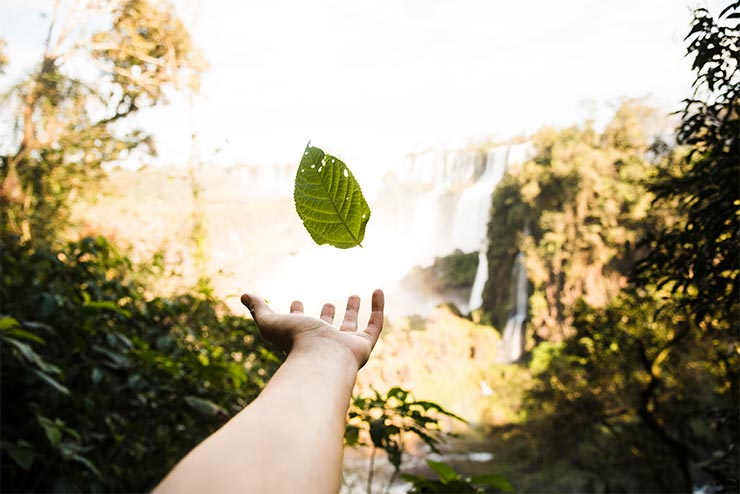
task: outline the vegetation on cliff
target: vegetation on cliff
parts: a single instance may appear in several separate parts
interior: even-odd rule
[[[489,247],[490,280],[504,280],[518,251],[524,252],[530,283],[529,308],[530,365],[534,380],[525,397],[526,425],[518,432],[519,447],[531,448],[523,470],[540,468],[539,483],[548,472],[570,472],[552,483],[553,490],[690,492],[696,485],[708,485],[717,492],[738,491],[738,376],[740,360],[738,227],[740,178],[740,130],[738,16],[739,2],[733,3],[715,20],[704,8],[696,11],[688,42],[697,75],[694,95],[686,101],[674,148],[646,133],[647,111],[628,102],[601,134],[587,126],[559,131],[544,130],[535,136],[536,157],[508,175],[494,194],[489,234],[499,240]],[[508,283],[489,281],[484,298],[495,324],[507,316]]]

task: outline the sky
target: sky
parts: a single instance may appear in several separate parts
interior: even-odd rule
[[[678,109],[693,80],[683,41],[690,22],[690,8],[708,3],[678,0],[535,0],[512,2],[497,0],[448,0],[300,1],[178,0],[178,7],[210,66],[203,76],[202,91],[196,98],[173,94],[170,106],[144,111],[131,122],[155,133],[162,164],[187,164],[191,155],[191,134],[197,134],[199,160],[223,165],[288,163],[299,160],[307,140],[361,169],[388,169],[405,153],[431,148],[455,148],[480,139],[504,139],[532,132],[544,125],[566,126],[590,118],[603,124],[621,100],[640,97],[668,112]],[[0,36],[6,38],[10,65],[5,76],[0,76],[0,89],[8,87],[37,62],[42,46],[52,2],[40,0],[3,0],[0,4]],[[716,15],[727,2],[709,1],[708,6]]]
[[[196,134],[198,160],[222,166],[237,164],[285,164],[299,161],[308,140],[345,161],[364,188],[398,164],[406,153],[430,149],[454,149],[476,141],[530,134],[545,125],[566,126],[592,119],[599,125],[605,123],[622,100],[641,97],[667,113],[679,109],[694,80],[683,40],[691,21],[691,7],[706,6],[716,15],[728,1],[702,0],[533,0],[505,2],[501,0],[316,0],[175,0],[210,68],[204,73],[199,97],[172,94],[170,105],[141,112],[130,122],[154,133],[159,151],[158,165],[184,165],[192,162],[191,135]],[[276,303],[296,291],[307,305],[320,306],[326,293],[340,307],[342,296],[350,291],[366,294],[383,279],[376,266],[400,261],[395,243],[369,230],[368,238],[376,238],[376,252],[369,240],[365,249],[346,252],[312,246],[269,272],[274,284],[260,283],[262,293]],[[51,0],[1,0],[0,5],[0,37],[7,38],[10,66],[0,80],[0,91],[10,86],[39,61],[49,19]],[[9,139],[0,118],[0,152]],[[375,226],[392,224],[392,218],[373,217]],[[392,265],[392,272],[401,275],[408,267]],[[403,308],[408,301],[397,299],[395,304],[388,304]]]

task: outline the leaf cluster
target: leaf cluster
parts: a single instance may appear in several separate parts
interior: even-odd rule
[[[694,56],[693,68],[696,72],[694,95],[686,100],[676,138],[688,151],[676,157],[677,165],[661,167],[649,186],[656,198],[654,208],[674,207],[679,216],[679,220],[647,239],[651,254],[637,267],[636,278],[638,283],[652,283],[660,287],[666,286],[675,294],[682,294],[697,322],[709,331],[729,331],[736,335],[740,329],[737,319],[730,316],[738,313],[740,297],[740,241],[738,223],[740,214],[740,80],[740,2],[734,2],[725,9],[716,21],[706,9],[696,9],[692,29],[687,37],[689,54]]]
[[[138,492],[149,491],[182,456],[254,398],[281,361],[276,353],[264,346],[252,321],[229,315],[219,302],[203,294],[147,299],[130,261],[103,237],[87,238],[53,249],[20,242],[17,237],[4,235],[0,247],[2,270],[0,332],[2,358],[0,380],[3,401],[1,459],[3,492],[117,491]]]
[[[489,474],[467,477],[461,475],[446,463],[427,460],[427,464],[437,475],[439,479],[432,479],[410,474],[401,474],[400,477],[412,483],[412,488],[408,494],[447,493],[475,493],[498,492],[514,492],[514,488],[504,476],[499,474]]]
[[[363,446],[371,446],[385,451],[389,461],[397,472],[401,467],[406,441],[405,435],[410,434],[421,440],[434,452],[439,452],[438,446],[441,440],[441,418],[445,417],[464,422],[464,420],[436,403],[415,399],[410,392],[399,387],[392,387],[384,395],[373,389],[373,395],[353,397],[350,404],[344,437],[345,445],[350,447]]]

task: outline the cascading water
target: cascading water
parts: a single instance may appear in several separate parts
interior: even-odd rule
[[[464,149],[452,151],[431,150],[411,155],[389,171],[377,185],[377,189],[362,188],[372,208],[372,218],[368,225],[362,249],[343,251],[312,245],[295,215],[282,216],[280,236],[288,234],[302,244],[292,248],[289,256],[273,260],[267,275],[253,280],[266,295],[284,305],[291,302],[281,300],[286,282],[303,298],[305,304],[321,306],[326,293],[337,293],[370,291],[379,285],[387,291],[387,312],[394,317],[415,314],[426,316],[439,302],[452,301],[464,312],[480,307],[483,289],[488,275],[486,259],[487,229],[492,193],[509,165],[527,159],[531,144],[500,145],[486,149]],[[433,287],[425,285],[404,286],[403,281],[415,266],[429,266],[436,256],[450,255],[456,248],[466,252],[480,251],[480,260],[471,296],[441,294]],[[240,166],[228,171],[230,178],[226,185],[235,196],[252,200],[272,199],[290,200],[295,167]],[[327,268],[336,273],[349,273],[353,275],[327,277]],[[278,211],[283,207],[274,203],[271,207]],[[317,289],[318,280],[326,284]]]
[[[476,246],[469,250],[479,250],[479,262],[474,282],[472,287],[468,305],[470,311],[481,307],[484,288],[488,277],[488,263],[487,256],[488,244],[487,225],[490,214],[491,200],[491,194],[510,165],[525,161],[534,153],[530,143],[523,143],[511,146],[492,148],[488,155],[486,175],[480,181],[486,183],[484,187],[475,191],[477,195],[476,202],[477,219],[476,228],[478,233]],[[458,208],[458,215],[462,220],[464,213]]]
[[[509,363],[517,361],[522,355],[524,348],[524,332],[527,313],[527,302],[528,298],[527,287],[527,279],[526,268],[524,262],[524,254],[520,252],[516,257],[512,271],[512,280],[514,280],[515,288],[512,294],[513,302],[512,311],[508,319],[504,330],[501,348],[501,357],[500,359],[502,363]]]

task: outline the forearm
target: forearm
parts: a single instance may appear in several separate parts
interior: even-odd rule
[[[342,441],[346,412],[357,372],[357,363],[346,352],[327,341],[326,345],[294,349],[257,399],[185,457],[157,488],[156,492],[231,492],[235,491],[267,493],[302,492],[330,493],[339,491],[343,445]]]

